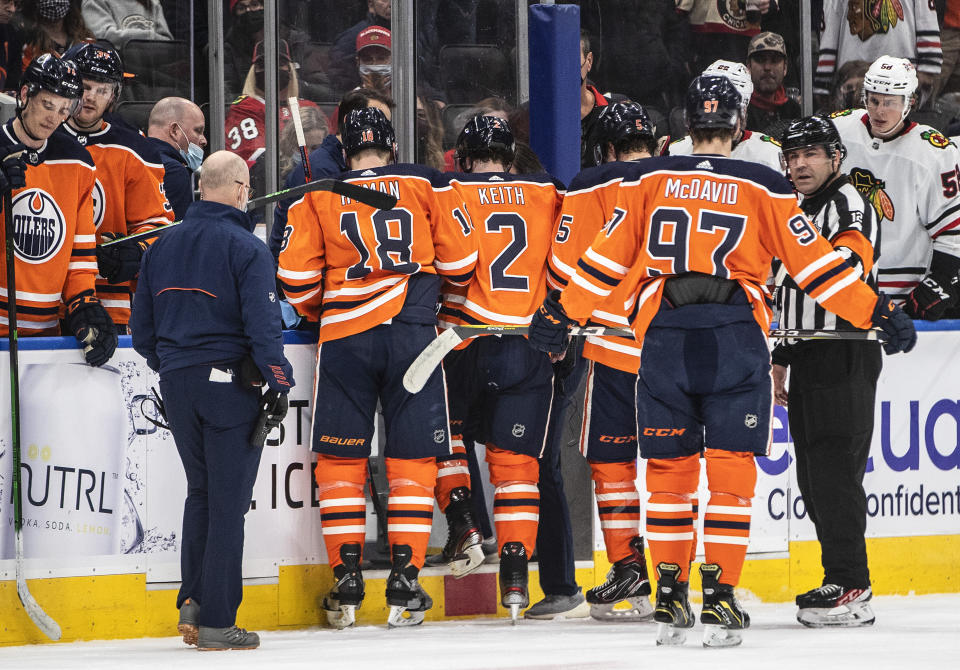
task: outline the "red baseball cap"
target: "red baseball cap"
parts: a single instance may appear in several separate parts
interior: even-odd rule
[[[358,52],[365,48],[373,46],[391,50],[391,33],[389,29],[376,25],[372,25],[362,30],[358,35],[356,41],[356,51]]]

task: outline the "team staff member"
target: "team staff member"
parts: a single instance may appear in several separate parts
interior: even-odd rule
[[[332,626],[351,626],[365,591],[360,564],[364,533],[365,504],[363,492],[378,400],[384,409],[386,470],[389,485],[388,532],[393,564],[385,587],[391,627],[420,624],[433,602],[418,582],[429,538],[437,473],[437,457],[451,452],[445,378],[439,369],[421,392],[412,395],[402,387],[402,376],[411,362],[436,336],[436,306],[442,278],[463,284],[472,277],[477,257],[476,241],[463,206],[442,206],[434,187],[443,177],[435,170],[416,165],[394,164],[396,150],[394,130],[381,110],[367,107],[352,111],[343,122],[342,135],[349,171],[342,176],[348,182],[391,193],[399,199],[393,210],[378,210],[328,192],[311,192],[291,206],[277,274],[291,303],[304,317],[320,323],[312,449],[319,454],[315,471],[325,545],[336,583],[323,603]]]
[[[158,240],[144,255],[131,324],[134,347],[160,375],[160,386],[168,418],[187,477],[188,493],[184,508],[181,572],[182,584],[177,600],[184,640],[204,650],[256,648],[259,644],[258,635],[235,626],[236,613],[242,599],[243,516],[249,508],[262,450],[249,444],[262,401],[259,388],[264,382],[270,387],[263,399],[272,407],[268,424],[277,426],[287,410],[286,394],[294,385],[291,366],[283,354],[279,305],[275,293],[274,265],[267,249],[253,234],[253,222],[245,211],[249,196],[249,173],[242,158],[222,150],[211,155],[202,165],[201,201],[191,205],[182,224]]]
[[[83,94],[78,108],[63,127],[89,151],[97,167],[93,198],[93,214],[98,242],[148,230],[173,221],[173,212],[163,192],[164,169],[159,155],[146,138],[123,126],[104,121],[104,114],[113,109],[121,91],[124,74],[121,58],[113,48],[91,43],[81,43],[69,49],[63,57],[75,63],[83,81]],[[98,274],[97,294],[115,322],[119,334],[126,334],[133,289],[131,282],[136,276],[146,241],[97,247]]]
[[[637,418],[641,456],[647,459],[647,538],[659,580],[654,618],[660,623],[659,644],[681,644],[693,620],[687,599],[693,524],[692,499],[698,487],[701,451],[704,447],[710,498],[703,516],[706,561],[700,568],[704,601],[700,621],[705,624],[704,645],[729,646],[741,643],[740,631],[749,626],[749,617],[734,596],[749,540],[750,510],[756,482],[755,456],[767,454],[771,436],[772,385],[766,336],[771,316],[763,289],[773,256],[781,258],[800,288],[859,328],[882,327],[890,340],[885,346],[891,352],[911,350],[917,338],[912,323],[901,310],[857,278],[859,273],[819,235],[799,209],[791,187],[777,172],[743,161],[729,160],[733,139],[742,122],[740,95],[725,77],[701,76],[694,80],[687,93],[685,116],[695,144],[693,156],[649,159],[635,164],[623,180],[616,207],[624,214],[606,225],[578,262],[578,271],[561,296],[550,295],[531,322],[530,344],[557,354],[564,348],[567,330],[576,321],[583,323],[625,278],[636,297],[631,325],[643,352],[637,385]]]
[[[875,617],[870,605],[871,591],[864,534],[866,527],[866,497],[862,483],[870,448],[877,382],[883,362],[879,342],[843,340],[802,340],[777,345],[773,353],[774,398],[778,404],[790,407],[789,421],[795,447],[798,486],[820,542],[824,572],[823,585],[797,597],[799,622],[810,627],[872,625]],[[876,286],[879,230],[874,210],[840,170],[846,151],[833,123],[827,118],[813,116],[793,122],[780,138],[790,179],[803,196],[800,206],[813,224],[869,285]],[[787,278],[780,290],[782,328],[853,330],[853,326],[823,309],[800,290],[792,279]],[[785,389],[788,366],[791,371],[789,392]]]
[[[80,77],[73,65],[47,53],[29,63],[21,79],[16,118],[3,126],[0,135],[0,158],[27,149],[20,159],[26,163],[25,187],[15,182],[12,197],[16,262],[18,325],[20,335],[56,335],[60,333],[59,316],[62,304],[66,306],[65,327],[85,345],[85,360],[94,367],[104,364],[115,351],[117,340],[114,324],[93,291],[97,269],[91,195],[94,183],[95,168],[89,153],[60,127],[76,106],[83,90]],[[8,332],[6,272],[0,278],[0,335]],[[27,225],[28,221],[44,221],[44,226]]]
[[[165,195],[172,208],[175,220],[181,220],[194,197],[193,174],[197,172],[202,162],[207,141],[204,136],[205,120],[202,110],[194,103],[184,98],[168,97],[162,99],[155,104],[149,115],[147,133],[148,139],[160,156],[164,169],[163,183]]]

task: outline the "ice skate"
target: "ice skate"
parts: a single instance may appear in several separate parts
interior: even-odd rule
[[[795,597],[798,608],[797,621],[806,626],[815,628],[824,627],[860,627],[872,625],[875,621],[875,615],[869,602],[872,598],[872,590],[869,586],[864,589],[854,589],[832,584],[827,584]]]
[[[386,585],[386,597],[390,610],[387,623],[390,628],[415,626],[423,622],[426,611],[432,607],[433,601],[418,582],[419,569],[410,563],[412,552],[409,545],[393,545],[392,550],[393,563]]]
[[[504,545],[500,555],[499,583],[501,594],[501,604],[509,609],[513,625],[517,624],[520,610],[529,606],[528,579],[528,558],[523,544],[519,542],[509,542]]]
[[[364,581],[359,566],[360,562],[361,548],[359,544],[345,544],[340,549],[342,564],[334,568],[335,585],[323,600],[323,606],[329,624],[338,629],[342,629],[352,626],[356,619],[356,610],[360,605],[364,597]]]
[[[600,621],[611,622],[648,620],[653,616],[654,610],[649,598],[651,591],[645,562],[643,538],[636,536],[630,542],[632,553],[614,564],[608,574],[605,583],[587,591],[586,599],[590,606],[590,617]],[[615,605],[625,601],[630,605],[630,609],[615,609]]]
[[[657,646],[679,646],[686,642],[686,629],[693,627],[695,621],[688,599],[689,583],[677,581],[681,571],[680,565],[669,563],[661,563],[656,566],[658,577],[656,604],[653,619],[658,622]]]
[[[485,562],[481,536],[477,525],[474,521],[471,509],[471,491],[465,487],[457,487],[451,491],[449,503],[445,512],[448,528],[448,536],[442,555],[449,565],[452,575],[457,578],[465,576],[480,567]]]
[[[183,642],[188,645],[197,645],[198,637],[198,621],[200,605],[191,598],[187,598],[180,607],[177,630],[183,636]]]
[[[699,621],[705,625],[703,643],[704,647],[729,647],[741,645],[742,640],[741,631],[750,627],[750,617],[735,597],[734,586],[718,582],[722,571],[718,564],[704,564],[700,566],[703,595],[703,607]]]
[[[199,627],[197,647],[201,651],[242,650],[256,649],[259,645],[260,641],[257,633],[247,631],[234,625],[226,628],[215,628],[203,626]]]

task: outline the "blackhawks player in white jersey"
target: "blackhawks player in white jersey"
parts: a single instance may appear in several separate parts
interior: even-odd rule
[[[863,99],[865,109],[847,110],[834,113],[832,117],[848,153],[844,164],[854,185],[873,206],[880,224],[879,290],[898,301],[904,301],[903,308],[913,318],[935,320],[941,318],[945,310],[957,302],[960,259],[960,153],[954,143],[933,128],[910,121],[908,115],[914,103],[919,81],[914,67],[907,59],[882,56],[871,65],[864,78]]]
[[[739,138],[735,140],[731,158],[762,164],[783,173],[779,141],[770,136],[744,129]],[[746,118],[747,108],[753,92],[753,83],[749,73],[743,64],[725,60],[717,60],[704,70],[703,75],[723,76],[729,80],[740,94],[743,118]],[[664,144],[662,155],[690,155],[693,151],[692,139],[688,136],[675,141]]]

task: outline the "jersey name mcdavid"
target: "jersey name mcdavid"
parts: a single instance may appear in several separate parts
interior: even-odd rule
[[[14,244],[17,255],[24,261],[30,263],[41,263],[56,255],[64,244],[66,225],[64,216],[52,196],[42,189],[33,188],[22,191],[13,201],[12,207],[14,226]]]

